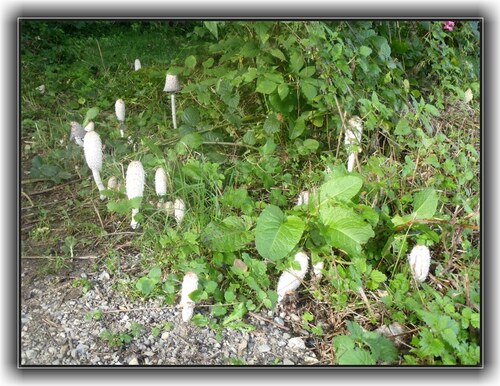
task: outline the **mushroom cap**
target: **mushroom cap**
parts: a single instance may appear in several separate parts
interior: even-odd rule
[[[94,122],[90,121],[84,128],[85,131],[88,132],[94,131],[95,127],[95,126]]]
[[[177,75],[173,75],[167,74],[166,77],[165,86],[163,91],[165,92],[174,93],[178,92],[180,89],[180,84]]]
[[[174,216],[176,220],[177,224],[180,224],[182,221],[184,217],[185,213],[185,204],[183,200],[181,199],[176,199],[174,203]]]
[[[130,199],[143,196],[144,188],[145,177],[145,173],[141,161],[132,161],[129,165],[127,169],[126,176],[126,189],[127,197]]]
[[[142,68],[141,63],[139,59],[135,59],[134,64],[135,71],[136,71]]]
[[[429,271],[431,257],[429,249],[424,245],[416,245],[412,250],[408,258],[412,274],[417,282],[423,282],[427,278]]]
[[[70,133],[70,140],[77,138],[83,139],[84,138],[86,133],[87,133],[84,129],[78,122],[74,121],[73,121],[71,122],[70,123],[71,128]]]
[[[87,164],[90,169],[99,171],[102,167],[102,145],[100,137],[98,133],[94,131],[88,131],[84,137],[84,153]]]
[[[118,180],[115,176],[111,176],[108,181],[107,186],[108,189],[112,190],[117,189],[118,185]]]
[[[123,122],[125,121],[125,104],[123,100],[122,99],[118,99],[115,103],[115,111],[118,121]]]
[[[155,175],[155,189],[156,193],[158,196],[162,196],[166,195],[167,187],[167,177],[165,172],[163,168],[162,169],[161,167],[156,170]]]
[[[360,117],[354,116],[349,119],[349,128],[346,129],[345,138],[344,142],[346,146],[354,144],[360,144],[362,137],[363,127],[363,123]]]

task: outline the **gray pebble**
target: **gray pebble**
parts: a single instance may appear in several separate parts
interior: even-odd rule
[[[287,358],[286,357],[283,361],[283,365],[294,365],[295,363]]]
[[[269,345],[265,344],[262,345],[258,347],[259,352],[263,353],[271,351],[271,347]]]
[[[304,341],[299,337],[297,337],[289,339],[288,344],[289,347],[293,349],[302,350],[306,348]]]

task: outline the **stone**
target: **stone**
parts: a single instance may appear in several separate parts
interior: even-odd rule
[[[268,352],[272,349],[271,348],[269,345],[265,344],[262,345],[258,347],[259,352],[263,353]]]
[[[138,359],[135,357],[131,359],[128,363],[130,365],[139,365]]]
[[[286,357],[283,361],[283,365],[294,365],[295,363],[287,358]]]
[[[297,337],[289,339],[288,344],[288,346],[292,349],[302,350],[306,348],[305,343],[300,337]]]

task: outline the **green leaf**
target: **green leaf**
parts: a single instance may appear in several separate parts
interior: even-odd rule
[[[281,100],[285,99],[289,93],[289,88],[287,84],[285,83],[281,83],[278,87],[278,94]]]
[[[353,348],[355,349],[345,351],[339,355],[336,355],[336,360],[339,365],[372,365],[376,364],[376,360],[373,357],[368,351],[357,348]]]
[[[87,112],[83,123],[83,126],[86,126],[86,124],[96,118],[100,111],[98,107],[92,107],[94,108],[90,108]]]
[[[400,119],[398,123],[394,132],[394,134],[399,135],[407,135],[411,133],[411,130],[407,120],[405,119]]]
[[[298,137],[304,132],[305,128],[305,122],[304,118],[299,118],[295,123],[295,125],[289,129],[289,139],[294,139]]]
[[[208,29],[213,36],[218,40],[218,22],[216,21],[207,21],[203,22],[204,26]]]
[[[272,81],[265,79],[258,79],[257,83],[256,92],[259,92],[265,94],[270,94],[275,91],[278,85],[278,84]]]
[[[212,314],[216,316],[222,316],[226,314],[227,312],[227,308],[223,306],[219,305],[214,305],[216,306],[212,307]]]
[[[431,218],[433,217],[436,211],[438,203],[438,197],[435,189],[431,188],[426,188],[426,189],[414,195],[413,212],[414,218],[420,219]]]
[[[262,257],[275,261],[284,257],[290,253],[299,242],[306,225],[299,217],[293,216],[286,217],[278,207],[272,205],[268,205],[261,214],[257,220],[256,233],[256,246],[257,250]]]
[[[197,108],[189,107],[184,110],[183,115],[183,122],[184,122],[188,125],[194,127],[199,123],[200,119],[200,114]]]
[[[301,88],[302,92],[307,99],[309,101],[310,101],[316,97],[317,93],[316,87],[310,83],[302,82],[301,84]]]
[[[277,49],[278,48],[274,48],[270,50],[270,54],[279,59],[285,62],[286,58],[281,50]]]
[[[157,283],[155,281],[148,277],[141,277],[136,283],[136,287],[142,294],[146,296],[150,294],[154,289],[154,288]]]
[[[290,59],[290,69],[292,73],[294,73],[298,74],[300,70],[303,66],[304,65],[304,61],[302,56],[302,52],[296,51],[291,54]]]
[[[425,105],[425,110],[434,116],[438,116],[440,115],[439,111],[435,106],[428,104]]]
[[[212,221],[202,232],[202,241],[208,243],[214,251],[223,252],[233,252],[241,249],[253,239],[252,232],[248,231],[244,219],[234,216],[225,218],[222,222],[216,222]]]
[[[257,139],[256,139],[254,130],[248,130],[243,137],[243,140],[246,144],[253,145],[257,142]]]
[[[387,338],[382,336],[377,333],[373,332],[365,332],[364,334],[363,341],[369,346],[374,358],[376,361],[391,362],[395,361],[398,357],[398,352],[393,342]]]
[[[185,59],[185,66],[189,69],[194,69],[197,63],[197,60],[195,56],[191,55]]]
[[[326,226],[324,232],[324,236],[330,245],[344,251],[352,257],[361,254],[361,245],[367,242],[370,238],[375,235],[370,225],[364,222],[361,217],[350,209],[338,207],[324,209],[320,213],[320,217],[322,221]]]
[[[317,140],[311,139],[307,139],[303,142],[303,146],[305,147],[312,152],[315,152],[319,147],[319,143]]]
[[[160,282],[161,276],[161,268],[157,266],[155,267],[153,267],[148,274],[148,277],[156,283]]]
[[[269,135],[279,132],[280,128],[280,123],[277,118],[276,114],[270,114],[265,121],[263,127],[265,132]]]
[[[357,176],[347,175],[349,176],[342,176],[338,178],[333,178],[329,180],[321,186],[320,191],[322,201],[324,198],[337,200],[338,201],[345,201],[349,200],[357,194],[361,188],[363,184],[363,179]]]
[[[203,138],[201,134],[197,133],[189,133],[181,138],[176,146],[183,149],[187,147],[193,149],[195,149],[199,147],[203,142]]]
[[[234,309],[232,313],[224,319],[223,324],[224,325],[226,325],[236,320],[240,319],[246,314],[247,310],[245,306],[245,303],[239,303]]]
[[[385,274],[377,270],[372,270],[370,274],[370,278],[375,282],[380,283],[385,282],[387,278]]]
[[[360,56],[361,55],[365,57],[369,56],[372,52],[372,49],[366,46],[361,46],[359,49]]]

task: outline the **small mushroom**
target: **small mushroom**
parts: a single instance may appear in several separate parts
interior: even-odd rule
[[[184,217],[185,213],[185,204],[183,200],[181,199],[176,199],[174,203],[174,216],[178,225],[180,225]]]
[[[183,322],[187,322],[191,319],[194,312],[195,302],[188,296],[198,288],[198,276],[193,272],[187,272],[183,279],[181,290],[181,299],[179,304],[182,308],[182,318]]]
[[[277,289],[278,297],[278,304],[281,303],[284,298],[287,294],[295,291],[300,285],[306,274],[308,267],[308,263],[309,259],[308,255],[303,252],[298,252],[295,256],[295,261],[299,263],[300,267],[300,270],[292,269],[288,269],[283,272],[278,281]]]
[[[143,196],[144,189],[145,175],[143,167],[141,161],[132,161],[129,165],[127,169],[126,176],[126,191],[128,199],[131,199]],[[133,207],[132,212],[131,228],[135,229],[138,227],[138,223],[135,219],[135,215],[139,212],[139,209]]]
[[[430,252],[427,246],[423,245],[416,245],[412,250],[408,258],[409,263],[411,270],[413,276],[417,282],[421,283],[425,281],[428,275],[429,271],[431,257]]]
[[[134,63],[134,67],[135,71],[137,71],[141,69],[142,68],[141,63],[139,59],[135,59]]]
[[[78,122],[74,121],[73,121],[69,123],[71,127],[70,134],[70,141],[73,140],[78,145],[82,147],[84,146],[84,142],[83,140],[87,132]]]
[[[313,264],[312,269],[313,276],[315,280],[319,281],[323,276],[323,275],[322,271],[324,267],[324,262],[322,261],[320,261]]]
[[[105,190],[104,186],[100,177],[100,171],[102,167],[102,161],[103,157],[102,150],[102,145],[100,137],[98,133],[92,130],[84,135],[84,153],[86,161],[88,166],[92,171],[93,177],[96,184],[99,190],[100,191]],[[105,200],[105,196],[101,194],[100,196],[101,200]]]
[[[362,151],[361,150],[361,143],[363,128],[363,124],[361,119],[357,116],[353,116],[349,121],[349,126],[346,130],[344,143],[349,153],[347,168],[348,172],[352,172],[358,152]]]
[[[155,175],[155,190],[157,195],[161,198],[166,195],[167,187],[167,177],[164,169],[160,167],[156,170]]]
[[[168,74],[167,73],[166,78],[165,86],[163,91],[171,94],[171,100],[172,116],[174,129],[178,128],[177,127],[176,120],[175,97],[175,93],[177,93],[180,89],[180,84],[177,76]]]
[[[122,139],[124,137],[125,123],[124,125],[125,119],[125,104],[123,100],[122,99],[118,99],[115,104],[115,111],[117,118],[120,123],[120,133]]]
[[[118,177],[113,176],[109,178],[107,185],[107,189],[112,190],[116,190],[117,192],[120,188],[120,184],[117,178]]]

